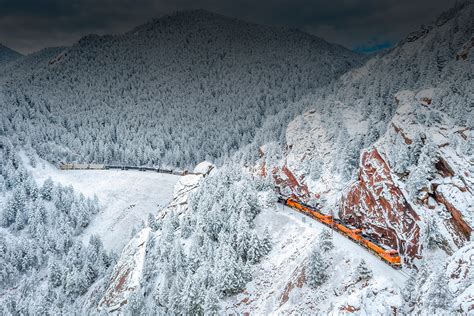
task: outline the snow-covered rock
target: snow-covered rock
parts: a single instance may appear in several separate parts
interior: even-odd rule
[[[425,261],[425,265],[420,272],[422,275],[417,277],[415,292],[413,294],[412,308],[408,311],[412,314],[436,314],[448,314],[448,309],[451,315],[472,315],[474,311],[474,242],[471,241],[451,255],[445,259],[439,258],[432,258],[428,261]],[[445,305],[442,311],[437,310],[440,306]]]
[[[388,245],[404,254],[414,256],[418,253],[420,229],[417,223],[419,216],[413,209],[407,201],[401,190],[393,180],[390,167],[381,156],[377,149],[374,148],[363,153],[357,182],[352,186],[343,198],[340,213],[341,218],[352,225],[361,228],[364,232],[373,236],[383,244]]]
[[[342,143],[350,146],[358,142],[368,129],[368,122],[358,113],[351,110],[341,113],[341,128],[346,132],[344,138],[337,138],[327,130],[327,118],[314,109],[312,109],[297,117],[289,124],[286,133],[287,150],[284,161],[280,162],[277,168],[272,170],[275,181],[285,195],[293,195],[308,201],[315,200],[319,202],[324,198],[326,209],[335,208],[340,198],[340,193],[347,184],[339,173],[334,172],[337,161],[335,157]],[[316,175],[317,179],[313,179],[310,174]],[[263,149],[262,154],[265,154]]]
[[[472,107],[472,60],[469,53],[465,58],[456,58],[456,53],[472,35],[474,4],[466,1],[444,14],[442,19],[391,49],[372,58],[362,67],[348,72],[336,83],[331,95],[319,98],[314,96],[306,101],[310,110],[294,118],[286,130],[286,147],[280,160],[271,166],[266,162],[264,149],[258,164],[259,175],[271,174],[283,194],[294,196],[306,202],[318,204],[325,213],[334,215],[361,228],[378,241],[399,250],[408,262],[421,256],[422,251],[434,244],[450,255],[470,238],[473,225],[473,193],[474,189]]]
[[[158,214],[156,218],[163,218],[168,213],[172,211],[179,215],[180,214],[187,209],[187,205],[189,194],[197,189],[201,180],[210,173],[214,170],[215,166],[208,162],[204,161],[197,165],[194,170],[194,174],[185,175],[179,179],[178,183],[174,186],[173,198],[163,211]]]
[[[148,226],[135,235],[122,252],[113,272],[105,294],[99,304],[99,309],[105,309],[109,311],[119,310],[122,305],[127,304],[129,296],[138,290],[143,276],[143,270],[144,262],[147,251],[148,240],[159,232],[153,232]],[[157,216],[157,218],[163,218],[168,212],[176,212],[178,215],[187,210],[187,203],[189,194],[197,189],[201,180],[215,167],[211,163],[203,162],[196,167],[194,171],[200,174],[191,174],[181,177],[175,186],[172,200]]]
[[[452,252],[468,240],[473,227],[472,214],[474,212],[473,179],[469,164],[472,156],[460,149],[468,146],[471,138],[469,130],[464,127],[455,126],[447,115],[429,107],[433,98],[433,88],[415,93],[408,90],[395,95],[398,107],[386,133],[374,146],[363,153],[357,182],[348,190],[343,200],[340,215],[343,219],[363,229],[384,243],[397,249],[402,253],[412,258],[420,256],[423,245],[420,239],[423,227],[424,238],[428,238],[428,221],[434,220],[445,241],[448,252]],[[423,146],[432,160],[423,166],[419,163],[420,158],[412,155]],[[410,196],[418,193],[413,190],[419,190],[426,195],[426,200],[422,197],[414,198]],[[424,182],[420,187],[413,187],[412,183],[418,181]],[[417,174],[420,168],[427,168],[426,173]],[[462,135],[460,130],[468,133]]]
[[[120,258],[115,267],[105,293],[99,303],[99,309],[104,309],[109,312],[119,309],[122,305],[126,304],[131,293],[139,287],[140,281],[143,275],[142,272],[143,270],[147,244],[151,233],[151,228],[144,228],[128,243],[122,252]]]
[[[474,242],[470,242],[465,246],[457,251],[454,255],[447,259],[446,274],[448,281],[448,287],[455,297],[455,301],[453,303],[453,309],[464,314],[474,313]]]
[[[195,167],[193,171],[195,173],[197,173],[205,175],[209,174],[214,168],[215,166],[211,163],[207,161],[204,161],[195,166]]]
[[[358,314],[390,314],[399,310],[402,304],[400,293],[406,278],[402,273],[393,269],[343,236],[338,234],[332,236],[336,246],[332,255],[333,263],[327,271],[330,275],[329,280],[315,290],[308,285],[305,269],[308,258],[319,235],[325,226],[286,207],[278,206],[264,210],[256,219],[257,229],[268,228],[273,240],[273,251],[258,265],[252,271],[253,280],[247,284],[244,291],[224,301],[224,314],[276,314],[280,315],[341,314],[352,312]],[[368,280],[358,281],[354,279],[354,270],[363,259],[374,275]]]

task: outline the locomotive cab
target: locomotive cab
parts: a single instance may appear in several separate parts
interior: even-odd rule
[[[395,257],[399,256],[398,251],[391,249],[390,250],[386,250],[386,254],[387,254],[391,257]]]
[[[397,267],[401,267],[401,259],[399,254],[398,251],[391,249],[385,251],[385,256],[388,262],[393,266],[399,268]]]

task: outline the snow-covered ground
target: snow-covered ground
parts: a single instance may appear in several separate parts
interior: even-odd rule
[[[140,225],[141,221],[146,221],[149,213],[155,214],[166,206],[172,198],[174,186],[179,180],[180,176],[150,172],[109,170],[73,170],[63,171],[43,161],[38,162],[36,168],[31,167],[26,156],[22,155],[25,165],[32,173],[37,182],[41,185],[49,176],[55,182],[65,185],[72,185],[74,189],[88,197],[98,196],[101,207],[100,213],[95,216],[84,232],[82,238],[86,242],[92,234],[97,234],[102,238],[105,248],[119,253],[130,239],[133,228]]]
[[[265,210],[256,218],[257,228],[263,230],[267,226],[274,242],[272,251],[253,273],[253,280],[248,284],[244,292],[226,300],[225,307],[226,312],[233,313],[255,312],[268,314],[277,313],[301,313],[332,310],[332,304],[343,302],[348,304],[361,307],[361,299],[369,289],[380,296],[378,300],[384,301],[397,300],[397,296],[390,292],[393,286],[402,288],[407,278],[406,272],[395,270],[361,247],[338,233],[333,232],[333,240],[335,247],[336,258],[333,277],[331,277],[331,287],[336,290],[338,285],[350,283],[346,280],[355,266],[363,259],[374,274],[369,288],[343,292],[341,297],[317,303],[313,296],[325,296],[308,288],[306,284],[303,288],[294,284],[298,282],[299,270],[303,265],[320,233],[326,226],[290,208],[279,205]],[[291,289],[287,292],[289,283],[293,283]],[[334,298],[334,294],[327,297]]]

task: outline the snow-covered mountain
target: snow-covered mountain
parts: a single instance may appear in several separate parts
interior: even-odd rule
[[[22,56],[21,54],[1,44],[0,45],[0,65],[4,64],[19,58]]]
[[[49,61],[57,56],[67,48],[61,47],[55,47],[53,48],[46,48],[34,53],[24,56],[19,56],[2,64],[1,67],[2,70],[0,74],[0,82],[6,82],[14,80],[24,80],[26,76],[34,76],[35,73],[41,70],[43,66],[48,64]],[[5,88],[3,83],[1,88]]]
[[[370,315],[379,314],[466,315],[474,312],[473,228],[474,156],[473,56],[474,2],[465,0],[436,18],[432,24],[412,33],[393,48],[366,58],[302,32],[251,24],[199,10],[168,15],[119,36],[87,36],[71,47],[46,50],[5,64],[6,73],[0,74],[0,137],[0,171],[0,313],[115,314],[343,314]],[[154,208],[145,188],[123,194],[101,188],[99,200],[90,195],[101,181],[68,178],[55,171],[47,181],[45,169],[25,168],[25,161],[37,162],[37,154],[49,161],[73,160],[158,165],[189,166],[208,158],[194,168],[195,173],[176,179],[172,201],[134,234],[118,256],[107,252],[108,245],[127,238],[108,233],[105,245],[96,235],[101,221],[109,223],[118,216],[113,208],[129,204],[130,195],[141,194],[142,205]],[[315,221],[277,203],[276,187],[284,194],[306,202],[362,230],[378,243],[398,250],[403,259],[403,270],[395,270],[359,246]],[[101,207],[101,200],[110,204],[105,212]]]
[[[4,89],[8,104],[19,102],[20,109],[33,105],[35,123],[27,127],[14,127],[25,131],[26,141],[31,143],[41,156],[51,161],[66,160],[127,163],[181,167],[190,167],[205,159],[220,161],[250,143],[265,117],[278,112],[292,102],[330,82],[352,67],[359,66],[365,57],[339,46],[299,31],[252,24],[200,10],[177,13],[157,19],[121,35],[113,36],[88,35],[76,44],[53,57],[32,71],[16,67],[10,71],[25,74],[8,81]],[[3,116],[13,116],[19,109],[13,108]],[[98,133],[99,126],[107,126]]]
[[[440,16],[433,25],[411,35],[394,48],[369,60],[363,67],[350,71],[334,84],[333,94],[324,97],[310,96],[306,101],[310,110],[291,121],[286,132],[286,148],[281,152],[270,143],[260,148],[261,157],[257,173],[273,177],[276,183],[287,193],[320,205],[325,212],[333,214],[363,229],[373,237],[406,255],[407,262],[420,255],[428,239],[438,238],[438,246],[451,254],[469,238],[472,228],[473,196],[472,167],[473,85],[473,56],[468,47],[472,40],[474,5],[467,3]]]

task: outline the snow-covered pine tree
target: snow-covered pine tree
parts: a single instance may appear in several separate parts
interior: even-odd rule
[[[200,292],[201,288],[200,284],[199,279],[194,276],[196,275],[188,274],[187,278],[182,291],[181,304],[184,314],[191,315],[198,315],[202,314],[203,296],[205,294]]]
[[[326,268],[327,270],[327,265],[318,247],[315,247],[312,251],[308,259],[306,267],[306,278],[308,283],[312,288],[316,288],[321,285],[326,281],[327,277]]]
[[[52,198],[52,193],[54,185],[53,181],[52,180],[50,176],[49,178],[45,180],[42,187],[41,188],[40,193],[43,199],[50,201]]]
[[[249,246],[247,254],[247,259],[250,263],[254,264],[260,261],[261,258],[264,254],[264,249],[261,242],[259,238],[255,232],[252,232],[251,235],[249,242]]]
[[[207,289],[207,290],[204,301],[204,315],[213,316],[218,315],[219,313],[220,308],[218,292],[214,287],[211,287]]]
[[[332,232],[328,229],[324,228],[320,234],[319,233],[317,244],[320,250],[324,253],[330,252],[334,247],[332,235]]]
[[[404,301],[403,307],[404,311],[407,315],[411,313],[416,302],[416,296],[414,292],[415,291],[416,281],[417,276],[415,270],[412,270],[408,279],[405,284],[404,288],[403,288],[401,293]]]
[[[365,260],[362,259],[356,268],[355,273],[355,277],[356,281],[368,280],[368,279],[372,278],[373,274],[369,267],[367,265],[365,261]]]
[[[266,255],[271,252],[272,246],[272,239],[267,226],[264,231],[263,237],[261,242],[263,254]]]
[[[248,281],[246,271],[244,264],[238,256],[232,247],[224,243],[222,246],[219,260],[217,262],[218,270],[215,283],[217,287],[218,286],[221,293],[226,296],[227,295],[235,294],[242,290],[247,281]]]
[[[436,315],[441,314],[449,313],[452,300],[452,295],[448,286],[448,281],[443,270],[433,274],[433,279],[430,285],[424,301],[424,304],[430,312]]]

